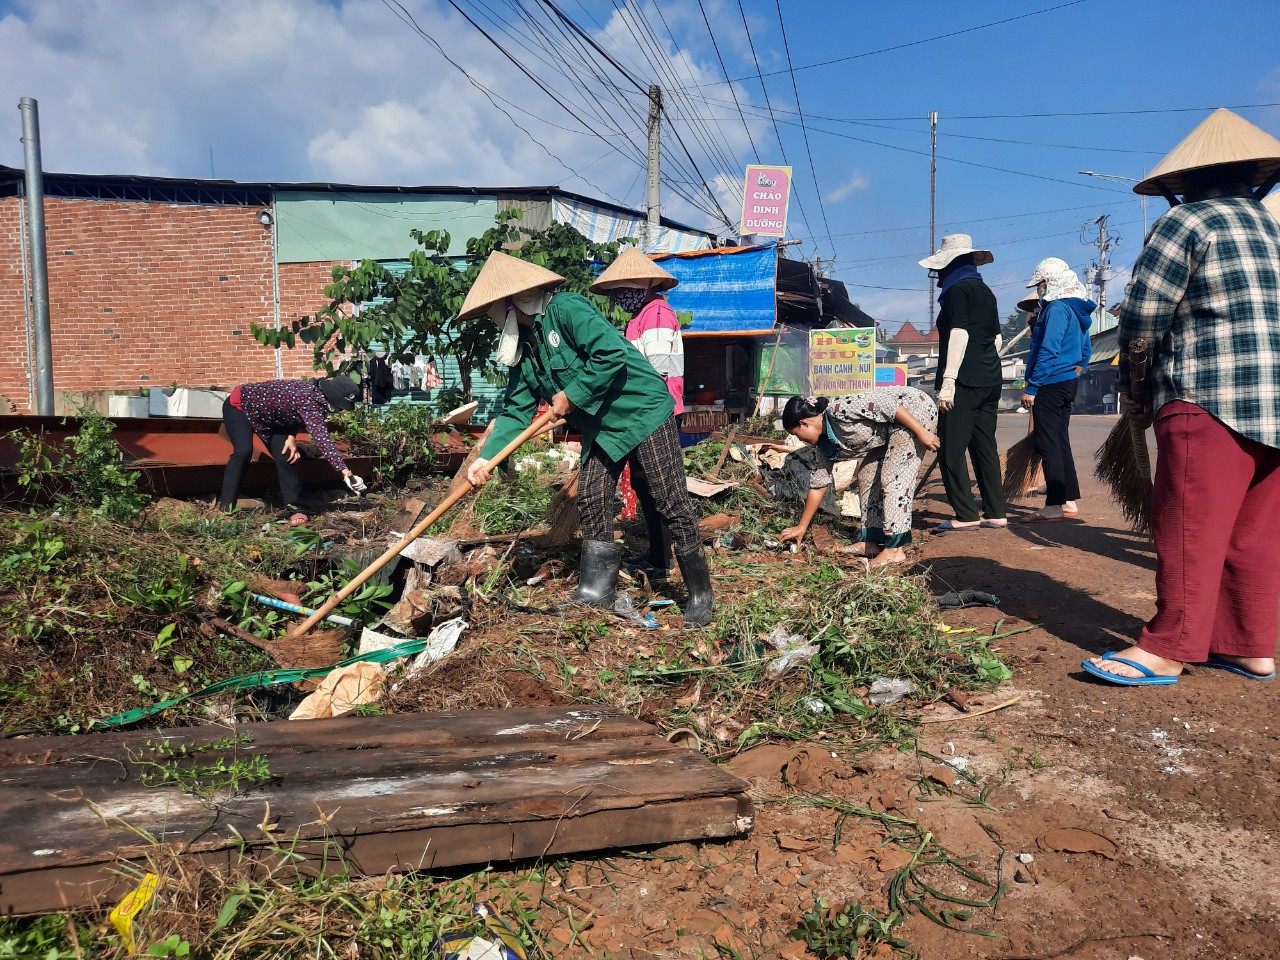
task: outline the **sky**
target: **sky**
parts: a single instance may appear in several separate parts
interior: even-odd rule
[[[1008,314],[1040,258],[1060,256],[1082,272],[1096,256],[1097,219],[1105,215],[1115,245],[1108,303],[1117,303],[1142,239],[1144,209],[1128,183],[1082,176],[1083,169],[1137,180],[1216,106],[1225,106],[1280,137],[1280,48],[1275,0],[996,0],[980,5],[925,0],[910,5],[820,0],[223,0],[0,0],[0,89],[39,101],[44,167],[59,172],[413,185],[549,185],[643,209],[647,87],[657,82],[664,97],[662,213],[723,235],[738,218],[744,165],[790,163],[794,177],[789,256],[821,259],[824,272],[847,283],[852,299],[892,330],[905,320],[929,328],[928,279],[916,261],[930,252],[929,111],[938,111],[936,237],[963,231],[996,257],[982,272]],[[0,164],[21,167],[20,117],[16,109],[0,113]],[[1168,205],[1154,197],[1145,212],[1152,222]]]

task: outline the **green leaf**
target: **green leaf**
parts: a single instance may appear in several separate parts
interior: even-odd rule
[[[190,657],[182,655],[175,655],[173,659],[173,666],[177,674],[184,674],[194,664],[194,660]]]
[[[241,894],[234,894],[227,899],[218,915],[213,931],[221,930],[233,921],[237,913],[243,898]]]

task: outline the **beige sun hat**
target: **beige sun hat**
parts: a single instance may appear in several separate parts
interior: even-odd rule
[[[1186,184],[1182,174],[1189,171],[1227,164],[1254,162],[1256,166],[1252,186],[1259,186],[1280,169],[1280,141],[1231,111],[1219,108],[1203,121],[1156,166],[1148,177],[1135,185],[1133,191],[1140,195],[1161,196],[1161,184],[1172,194],[1181,195],[1186,192]]]
[[[941,270],[958,257],[965,254],[973,254],[975,266],[993,263],[994,257],[991,251],[973,248],[971,235],[955,234],[942,237],[940,249],[928,258],[918,261],[919,265],[929,270]]]
[[[678,285],[679,281],[634,247],[627,247],[589,288],[592,293],[603,293],[620,286],[645,286],[656,292],[668,290]]]
[[[1267,195],[1262,201],[1264,207],[1278,219],[1280,219],[1280,189]]]
[[[1040,301],[1038,296],[1029,296],[1017,302],[1016,307],[1020,311],[1029,313],[1039,308]]]
[[[459,321],[484,315],[493,304],[519,294],[543,288],[549,288],[565,281],[563,277],[545,268],[495,250],[489,256],[467,295],[458,316]]]

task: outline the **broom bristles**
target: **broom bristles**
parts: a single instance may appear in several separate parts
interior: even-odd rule
[[[1034,485],[1034,478],[1040,466],[1041,459],[1036,450],[1034,442],[1034,433],[1028,433],[1008,450],[1003,459],[1003,492],[1007,500],[1021,499],[1028,496]]]
[[[580,523],[580,512],[577,504],[576,495],[580,471],[580,466],[571,473],[553,499],[548,511],[549,527],[543,539],[548,545],[560,546],[569,542],[577,531]]]
[[[1108,486],[1124,517],[1136,533],[1149,534],[1152,491],[1153,487],[1150,460],[1146,445],[1145,431],[1127,416],[1118,421],[1102,445],[1095,454],[1095,476],[1098,481]]]

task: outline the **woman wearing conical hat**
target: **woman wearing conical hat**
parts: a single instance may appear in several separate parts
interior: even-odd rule
[[[674,413],[677,418],[684,412],[684,353],[678,318],[662,293],[679,285],[677,279],[634,247],[627,247],[590,287],[591,292],[607,295],[614,305],[631,315],[624,335],[650,363],[663,379],[674,403]],[[627,559],[628,568],[640,569],[653,578],[662,579],[671,575],[672,543],[670,532],[661,519],[643,477],[638,475],[633,480],[633,486],[645,519],[649,544],[647,556]]]
[[[468,470],[468,480],[477,487],[489,480],[488,456],[500,450],[532,422],[540,400],[583,431],[583,460],[577,495],[584,539],[576,601],[608,608],[613,604],[623,548],[614,541],[612,504],[623,467],[630,463],[633,476],[644,476],[660,516],[671,531],[676,555],[689,595],[684,617],[686,626],[704,626],[712,618],[713,596],[709,570],[687,488],[670,393],[654,368],[604,317],[588,299],[578,294],[553,291],[564,279],[548,270],[497,251],[491,254],[466,297],[458,318],[463,320],[487,315],[501,329],[497,360],[510,368],[504,407],[482,452]]]
[[[1140,426],[1154,423],[1158,457],[1151,508],[1152,534],[1157,554],[1157,610],[1133,646],[1082,662],[1087,673],[1123,686],[1176,684],[1187,663],[1216,668],[1249,680],[1274,679],[1277,635],[1280,630],[1280,539],[1275,536],[1275,520],[1280,514],[1280,223],[1259,201],[1280,179],[1280,141],[1227,110],[1218,110],[1203,122],[1134,189],[1141,195],[1164,195],[1174,206],[1154,224],[1133,272],[1119,315],[1121,403]],[[1133,340],[1146,340],[1151,352],[1145,384],[1130,384],[1127,354]]]

